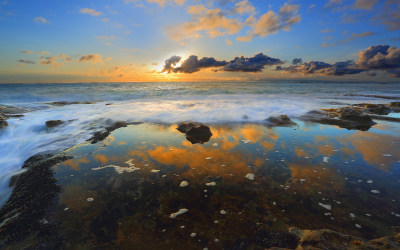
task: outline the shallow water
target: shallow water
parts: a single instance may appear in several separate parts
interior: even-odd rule
[[[0,130],[0,206],[5,202],[11,191],[9,187],[10,178],[18,172],[26,159],[38,153],[60,151],[84,141],[90,137],[93,131],[106,127],[119,120],[138,122],[174,123],[191,120],[209,123],[228,122],[261,122],[270,116],[284,114],[294,118],[311,110],[361,102],[388,103],[392,99],[380,99],[367,95],[380,95],[400,98],[400,89],[396,83],[381,84],[373,83],[329,82],[316,82],[304,83],[285,81],[272,81],[270,82],[224,82],[184,83],[180,82],[164,83],[86,83],[64,84],[0,84],[0,105],[11,105],[29,109],[23,118],[8,118],[9,127]],[[77,104],[62,106],[55,106],[48,103],[55,101],[97,101],[93,104]],[[47,120],[64,120],[64,125],[49,129],[45,126]]]
[[[74,158],[56,166],[56,177],[62,188],[59,198],[56,202],[54,216],[62,226],[57,233],[63,236],[62,245],[66,248],[79,248],[108,247],[149,249],[178,248],[184,245],[189,249],[214,248],[230,248],[244,242],[257,242],[257,236],[266,231],[284,231],[293,226],[302,229],[328,228],[353,235],[371,238],[391,234],[390,226],[400,226],[400,150],[400,128],[399,124],[382,122],[368,131],[353,131],[325,125],[307,124],[297,121],[300,126],[291,128],[270,128],[260,124],[215,124],[210,126],[213,136],[206,144],[192,144],[176,129],[176,125],[143,124],[130,126],[114,131],[105,141],[76,148],[70,151]],[[187,182],[187,186],[180,187],[183,181]],[[179,211],[183,213],[173,217]]]

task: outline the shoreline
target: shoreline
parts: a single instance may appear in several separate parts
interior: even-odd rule
[[[27,236],[28,242],[32,240],[30,236],[40,237],[38,244],[49,246],[53,244],[61,244],[54,233],[58,230],[57,224],[52,217],[53,201],[59,199],[60,186],[56,182],[52,168],[56,165],[72,158],[65,153],[68,149],[54,155],[36,155],[26,160],[23,167],[29,169],[18,177],[12,194],[7,202],[0,210],[1,223],[0,234],[4,240],[3,244],[8,244],[7,239],[12,245]],[[346,243],[356,247],[374,247],[378,244],[389,244],[386,246],[399,246],[400,236],[395,229],[394,233],[395,237],[381,237],[369,241],[359,237],[347,236],[335,231],[322,229],[309,231],[305,230],[279,231],[278,235],[265,232],[260,244],[264,247],[294,247],[299,245],[308,246],[334,247],[336,243],[332,241],[324,242],[324,234],[331,234],[339,239],[337,244],[343,244],[343,240],[348,239]],[[364,130],[365,126],[360,128],[358,117],[370,116],[373,118],[377,110],[360,111],[356,104],[353,109],[344,108],[332,109],[316,115],[323,120],[318,123],[314,115],[312,120],[306,118],[302,121],[311,123],[333,125],[353,130]],[[144,123],[133,123],[117,122],[103,130],[94,132],[88,143],[97,144],[106,140],[113,132],[131,125],[139,125]],[[270,128],[287,127],[299,128],[296,123],[286,116],[271,117],[264,123],[256,123]],[[257,241],[245,239],[237,242],[238,246],[257,244]],[[351,117],[350,122],[341,116],[350,114],[357,118]],[[367,130],[376,124],[367,123]],[[377,106],[372,107],[381,110],[384,106]],[[41,191],[37,192],[37,188],[43,184]],[[287,237],[298,240],[288,241]],[[236,125],[252,124],[244,122]],[[367,106],[362,109],[366,110],[371,107]],[[226,123],[231,126],[236,123]],[[397,112],[398,106],[394,106]],[[309,237],[314,237],[311,241]]]

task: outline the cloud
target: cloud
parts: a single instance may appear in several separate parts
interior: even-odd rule
[[[235,57],[233,60],[229,61],[224,60],[220,61],[212,57],[204,57],[199,60],[197,56],[192,55],[181,64],[183,65],[176,67],[172,67],[179,63],[182,58],[178,56],[174,56],[170,58],[165,61],[165,65],[162,72],[173,73],[194,73],[206,68],[218,68],[217,72],[218,71],[239,72],[259,72],[263,70],[266,66],[279,65],[284,63],[280,59],[272,58],[267,56],[262,53],[260,53],[252,57],[248,58],[243,56],[239,57]]]
[[[302,63],[302,59],[300,58],[295,58],[292,60],[292,64],[297,65],[297,64],[301,64]]]
[[[395,69],[400,70],[400,48],[393,47],[386,45],[378,45],[376,46],[370,46],[365,50],[358,52],[358,57],[357,64],[361,67],[365,69]]]
[[[161,6],[162,7],[164,7],[167,2],[172,2],[170,3],[174,2],[179,5],[182,6],[185,2],[185,0],[175,0],[171,1],[171,0],[170,1],[166,0],[147,0],[148,3],[155,3]]]
[[[303,64],[277,68],[277,70],[282,70],[288,73],[299,73],[303,75],[312,74],[316,74],[332,76],[341,76],[347,74],[357,74],[362,72],[365,70],[354,68],[354,61],[349,60],[351,61],[339,62],[332,64],[327,63],[318,61],[314,61],[304,62]]]
[[[264,14],[257,20],[252,16],[251,16],[245,21],[245,25],[249,25],[252,29],[249,35],[236,38],[239,41],[250,41],[254,37],[264,37],[276,33],[280,30],[289,31],[291,26],[301,21],[301,17],[298,13],[300,6],[298,5],[291,5],[286,3],[281,8],[278,14],[272,11],[271,10]]]
[[[379,70],[387,73],[393,77],[400,77],[400,48],[387,45],[377,45],[375,46],[371,46],[366,49],[359,52],[357,61],[355,62],[351,60],[343,62],[338,62],[331,64],[323,62],[315,61],[304,62],[304,63],[287,67],[281,67],[279,66],[275,69],[281,71],[288,73],[299,73],[303,75],[310,74],[332,75],[337,76],[362,73],[360,72],[365,72],[371,76],[376,75],[375,71]]]
[[[195,38],[199,38],[203,37],[203,32],[205,32],[208,37],[213,38],[218,36],[222,36],[226,34],[232,35],[238,33],[241,29],[241,23],[239,19],[235,18],[229,18],[219,9],[208,9],[204,11],[202,7],[195,7],[191,6],[187,11],[192,13],[192,21],[186,22],[182,24],[167,28],[166,33],[172,40],[179,41]]]
[[[165,64],[163,70],[160,72],[165,72],[169,73],[174,71],[172,70],[175,69],[171,66],[175,66],[181,59],[181,57],[179,56],[173,56],[169,58],[170,59],[165,60]]]
[[[355,40],[359,38],[371,36],[375,35],[375,33],[368,31],[367,32],[363,32],[359,34],[355,33],[353,33],[348,37],[343,40],[340,40],[333,43],[327,43],[325,40],[321,45],[321,47],[332,47],[341,44],[346,44]]]
[[[62,53],[55,56],[40,56],[39,59],[39,64],[42,65],[49,65],[52,69],[58,68],[64,64],[64,62],[71,62],[72,60],[72,58]]]
[[[81,56],[78,60],[79,63],[84,62],[88,62],[92,64],[100,63],[103,62],[102,57],[101,55],[97,54],[89,54]]]
[[[354,4],[354,7],[355,9],[368,10],[372,9],[377,2],[377,0],[356,0]]]
[[[254,13],[255,9],[253,5],[247,0],[243,0],[239,2],[238,2],[235,4],[234,13],[244,14],[245,13]]]
[[[98,11],[97,11],[94,9],[86,8],[82,8],[81,10],[80,8],[80,13],[84,14],[88,14],[94,16],[100,16],[102,13]]]
[[[327,29],[320,30],[320,33],[326,34],[324,33],[330,33],[334,31],[335,31],[335,29],[325,28]]]
[[[30,64],[35,64],[35,62],[31,60],[21,59],[18,60],[19,63]]]
[[[387,30],[392,31],[396,30],[400,30],[400,0],[388,0],[385,2],[385,6],[384,10],[374,17],[373,20],[377,20],[377,21],[385,26]]]
[[[225,40],[225,41],[227,45],[232,45],[232,41],[228,39]]]
[[[19,52],[23,54],[29,55],[35,53],[33,51],[25,50],[20,50]]]
[[[42,24],[47,24],[50,22],[43,17],[35,17],[33,20],[34,22]]]
[[[325,8],[332,8],[342,5],[342,0],[329,0],[327,4],[326,3]]]

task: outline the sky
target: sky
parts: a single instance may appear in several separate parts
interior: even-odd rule
[[[81,1],[41,0],[34,1],[22,0],[0,0],[0,83],[97,82],[210,81],[249,81],[281,79],[352,81],[400,81],[400,0],[303,0],[216,0],[112,0]]]

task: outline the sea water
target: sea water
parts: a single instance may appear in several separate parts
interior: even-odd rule
[[[26,112],[23,117],[8,118],[9,126],[0,130],[0,204],[3,204],[10,194],[9,182],[11,177],[18,172],[26,159],[38,153],[57,152],[81,143],[90,138],[93,132],[111,125],[116,121],[165,123],[169,124],[192,120],[209,124],[232,122],[248,122],[259,123],[270,116],[284,114],[294,118],[314,109],[365,102],[374,103],[388,103],[392,99],[384,99],[371,96],[376,95],[392,98],[400,97],[400,89],[397,83],[380,84],[376,83],[333,82],[306,82],[272,81],[268,82],[207,82],[203,83],[191,82],[151,83],[81,83],[67,84],[63,83],[45,84],[0,84],[0,104],[24,108]],[[45,122],[49,120],[62,120],[65,124],[52,128],[47,128]],[[88,104],[55,105],[51,102],[93,102]]]

